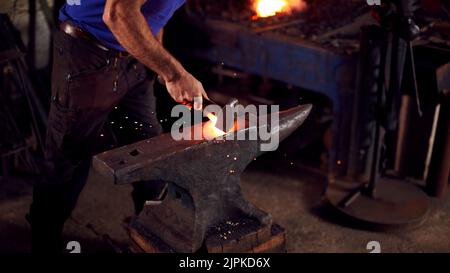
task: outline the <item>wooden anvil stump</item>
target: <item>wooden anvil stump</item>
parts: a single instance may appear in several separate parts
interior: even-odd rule
[[[256,220],[249,218],[245,218],[235,221],[227,221],[213,227],[209,228],[206,234],[204,244],[197,252],[202,253],[286,253],[286,243],[285,232],[283,228],[276,224],[268,225],[262,225]],[[144,225],[140,223],[138,218],[134,218],[127,228],[132,241],[129,249],[133,253],[176,253],[175,250],[149,231]]]
[[[205,140],[174,140],[169,133],[100,154],[94,157],[93,165],[98,172],[119,185],[141,181],[167,181],[164,197],[159,202],[149,202],[141,214],[130,223],[130,231],[143,238],[153,236],[165,244],[168,248],[178,252],[196,252],[209,241],[213,250],[213,237],[212,228],[236,219],[240,221],[252,221],[256,222],[254,230],[249,229],[249,234],[267,231],[269,240],[272,235],[272,217],[267,213],[255,207],[243,197],[240,185],[240,176],[250,162],[265,151],[261,151],[262,140]],[[311,110],[311,105],[302,105],[279,113],[279,123],[270,125],[270,117],[267,124],[255,126],[248,126],[231,134],[238,134],[259,130],[263,126],[267,127],[267,131],[278,135],[281,142],[304,122]],[[206,239],[207,232],[211,235]]]

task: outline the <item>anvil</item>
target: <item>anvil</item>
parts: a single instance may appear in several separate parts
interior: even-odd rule
[[[245,170],[246,166],[262,153],[261,146],[262,142],[259,138],[255,140],[229,140],[225,139],[199,140],[185,140],[175,141],[169,133],[103,153],[94,157],[93,166],[101,174],[118,184],[124,184],[142,181],[167,181],[166,193],[159,202],[146,206],[137,219],[148,231],[155,235],[165,243],[178,252],[196,252],[202,245],[208,228],[225,221],[239,217],[249,217],[257,220],[263,225],[272,225],[272,217],[267,213],[257,208],[246,200],[242,194],[240,184],[240,175]],[[312,105],[301,105],[279,113],[279,122],[272,124],[270,117],[267,123],[252,126],[248,125],[231,133],[238,134],[258,130],[262,126],[266,127],[271,134],[278,134],[280,142],[293,132],[305,121],[311,110]]]

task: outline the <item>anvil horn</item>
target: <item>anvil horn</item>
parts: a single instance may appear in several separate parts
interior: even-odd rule
[[[284,140],[296,130],[300,127],[309,115],[312,109],[311,103],[306,105],[301,105],[279,113],[279,126],[278,124],[279,138],[280,142]],[[272,128],[272,130],[276,130],[276,128]]]
[[[259,140],[203,140],[197,141],[191,140],[175,141],[170,134],[164,134],[160,136],[100,154],[94,157],[93,165],[96,170],[116,183],[121,184],[152,180],[167,181],[168,185],[166,194],[160,205],[146,207],[136,220],[141,228],[157,236],[178,252],[194,252],[200,248],[203,242],[208,228],[230,219],[249,217],[256,219],[263,225],[271,224],[272,220],[271,216],[255,207],[245,200],[241,192],[240,181],[240,176],[250,162],[261,153]],[[279,133],[280,141],[286,138],[302,124],[311,111],[312,105],[302,105],[286,111],[279,112],[279,124],[270,124],[272,133]]]

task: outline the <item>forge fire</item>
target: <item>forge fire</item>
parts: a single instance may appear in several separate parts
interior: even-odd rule
[[[305,9],[307,5],[303,0],[254,0],[253,7],[255,14],[252,19],[264,18],[274,16],[278,14],[291,14],[292,12],[296,12],[301,11]]]
[[[281,265],[297,270],[305,262],[334,266],[346,264],[344,256],[336,263],[324,256],[302,258],[304,253],[367,253],[403,253],[450,253],[450,194],[448,189],[450,168],[450,2],[443,0],[90,0],[2,0],[0,6],[0,256],[27,253],[13,266],[34,265],[35,254],[57,255],[64,254],[79,260],[88,255],[123,253],[104,263],[112,266],[125,258],[128,270],[142,262],[144,268],[171,272],[192,271],[261,271],[288,272]],[[402,265],[422,261],[419,257]],[[378,265],[381,259],[364,265]]]

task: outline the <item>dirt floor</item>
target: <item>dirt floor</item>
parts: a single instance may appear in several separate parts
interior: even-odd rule
[[[432,211],[426,223],[419,227],[386,231],[369,231],[355,228],[351,223],[331,210],[323,197],[326,182],[323,177],[306,173],[295,166],[282,162],[271,164],[256,161],[243,175],[243,190],[250,201],[272,214],[276,222],[286,228],[288,252],[367,252],[366,247],[369,241],[380,241],[382,252],[450,252],[450,195],[441,200],[432,199]],[[114,252],[114,248],[124,248],[127,244],[127,235],[124,228],[124,220],[134,213],[130,196],[131,187],[111,185],[92,171],[88,183],[81,196],[77,208],[67,223],[65,230],[65,241],[79,241],[83,252],[87,253],[106,252]],[[31,201],[31,187],[29,179],[0,179],[0,252],[29,252],[29,227],[24,217]]]

